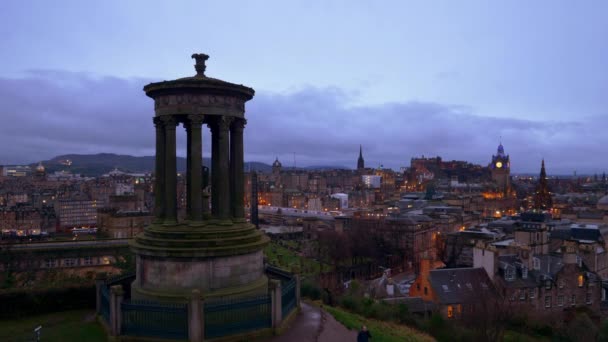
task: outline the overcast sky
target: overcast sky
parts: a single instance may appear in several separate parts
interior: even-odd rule
[[[298,165],[341,165],[355,168],[359,145],[363,145],[366,166],[407,167],[411,157],[423,155],[488,164],[501,138],[506,152],[511,155],[513,172],[537,172],[544,157],[550,174],[592,173],[608,171],[608,160],[604,147],[608,145],[608,1],[327,1],[60,1],[2,0],[0,10],[0,164],[32,162],[67,153],[111,153],[149,155],[154,153],[153,103],[141,90],[146,83],[194,75],[192,52],[209,53],[207,75],[253,87],[257,95],[247,104],[246,159],[270,163],[277,155],[284,165],[293,165],[294,152]],[[184,133],[180,134],[181,155],[185,155]]]

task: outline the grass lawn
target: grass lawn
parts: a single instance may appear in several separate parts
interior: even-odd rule
[[[298,273],[305,275],[312,274],[318,274],[320,269],[320,263],[317,261],[297,255],[294,251],[288,249],[276,243],[272,242],[265,248],[264,252],[270,264],[284,269],[291,272],[298,271]],[[323,271],[330,271],[332,268],[328,265],[324,265]]]
[[[33,329],[40,325],[42,326],[41,335],[41,341],[48,342],[52,341],[65,342],[73,341],[102,342],[107,341],[106,336],[102,327],[95,319],[94,311],[88,310],[74,310],[29,317],[17,320],[4,320],[0,321],[0,341],[6,342],[11,341],[35,341]]]
[[[548,342],[552,340],[548,337],[537,336],[533,336],[525,334],[511,330],[507,330],[505,333],[503,341],[508,342]]]
[[[351,330],[359,330],[362,325],[366,325],[372,335],[372,342],[399,342],[422,341],[436,341],[433,337],[406,326],[393,323],[384,322],[366,318],[349,312],[339,308],[327,306],[323,306],[323,309],[330,313],[336,320]]]

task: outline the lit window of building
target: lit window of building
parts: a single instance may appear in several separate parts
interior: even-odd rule
[[[452,305],[448,305],[447,310],[447,317],[449,318],[453,318],[454,316],[454,312],[453,307]]]
[[[584,276],[581,274],[579,274],[578,277],[578,287],[583,287],[584,283]]]

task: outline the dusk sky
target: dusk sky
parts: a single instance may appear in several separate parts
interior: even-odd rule
[[[255,88],[256,96],[247,105],[246,160],[271,163],[277,155],[284,165],[292,166],[295,152],[298,165],[336,165],[355,168],[360,143],[363,147],[366,166],[407,167],[411,157],[425,155],[488,164],[500,140],[511,157],[512,172],[538,172],[543,157],[549,174],[598,173],[608,170],[608,134],[608,1],[314,1],[53,1],[0,1],[0,116],[0,164],[28,163],[68,153],[110,153],[146,155],[154,154],[153,102],[141,90],[147,83],[195,75],[191,53],[209,53],[206,75]],[[185,155],[185,134],[180,127],[180,154]],[[210,144],[208,132],[204,140],[207,157]]]

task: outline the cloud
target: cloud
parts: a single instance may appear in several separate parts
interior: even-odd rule
[[[256,97],[247,104],[246,159],[270,162],[277,156],[287,165],[292,165],[295,153],[298,165],[335,165],[355,167],[359,144],[363,145],[364,155],[367,165],[373,167],[380,165],[395,168],[409,165],[410,157],[440,155],[444,160],[458,159],[487,165],[501,138],[507,152],[511,155],[513,172],[538,172],[541,158],[546,160],[549,173],[598,172],[608,168],[604,148],[608,143],[604,130],[608,125],[608,115],[570,121],[540,121],[491,117],[491,113],[476,114],[468,106],[423,102],[388,103],[370,106],[354,106],[356,93],[349,93],[337,88],[307,87],[288,93],[257,92]],[[107,152],[138,155],[150,155],[154,153],[153,103],[142,91],[142,87],[153,80],[95,76],[90,74],[43,70],[32,70],[20,78],[0,78],[1,125],[0,130],[0,164],[32,162],[67,153],[90,153]],[[180,151],[185,151],[183,132],[179,138]],[[205,151],[209,146],[209,134],[205,134]]]

